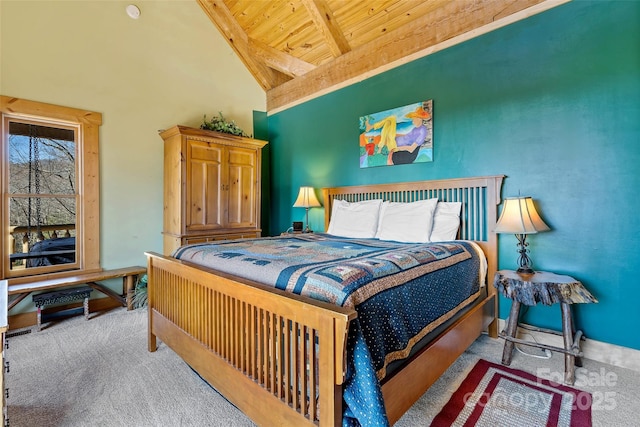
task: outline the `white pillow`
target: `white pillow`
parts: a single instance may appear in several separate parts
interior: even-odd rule
[[[424,243],[429,242],[432,226],[433,217],[437,202],[437,198],[408,203],[390,202],[385,202],[381,208],[379,226],[376,237],[382,240],[391,240],[400,242],[415,243]]]
[[[461,202],[438,202],[435,211],[433,223],[433,228],[431,232],[430,241],[435,242],[454,240],[456,239],[460,223]]]
[[[333,200],[332,213],[327,233],[338,236],[356,238],[374,238],[377,230],[380,207],[382,203],[382,199],[377,199],[359,202],[349,202],[342,200]]]

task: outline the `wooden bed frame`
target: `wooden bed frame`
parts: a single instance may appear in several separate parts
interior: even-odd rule
[[[346,341],[350,321],[357,317],[354,311],[265,287],[259,284],[154,253],[148,253],[148,310],[149,316],[148,349],[156,351],[158,338],[179,355],[207,381],[258,425],[300,426],[305,425],[338,426],[342,419],[342,387],[346,366]],[[459,238],[476,241],[483,248],[488,260],[488,284],[497,269],[497,237],[494,232],[503,176],[482,177],[330,188],[323,189],[325,212],[325,230],[328,224],[334,198],[355,201],[377,198],[407,202],[435,197],[442,201],[462,201],[461,224]],[[406,411],[468,347],[484,330],[497,337],[497,299],[494,287],[487,285],[488,296],[450,326],[399,370],[381,383],[387,415],[391,424],[395,423]]]

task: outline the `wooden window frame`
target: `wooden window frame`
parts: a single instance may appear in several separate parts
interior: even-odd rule
[[[99,156],[99,129],[102,123],[102,115],[95,112],[0,95],[0,112],[2,116],[2,149],[0,153],[0,165],[3,180],[2,191],[2,208],[0,214],[2,225],[0,233],[3,243],[0,247],[0,268],[3,279],[9,279],[10,283],[23,283],[29,281],[34,275],[11,271],[9,262],[10,244],[8,209],[10,194],[5,193],[9,170],[7,154],[8,128],[5,117],[56,123],[77,128],[77,139],[78,143],[76,165],[77,169],[78,201],[77,205],[76,222],[78,244],[75,264],[70,264],[70,269],[64,271],[46,272],[40,271],[39,278],[47,277],[61,277],[73,275],[79,272],[100,271],[100,249]]]

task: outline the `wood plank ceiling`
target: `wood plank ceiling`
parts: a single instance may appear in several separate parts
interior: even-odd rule
[[[371,76],[420,57],[556,6],[568,0],[197,0],[206,14],[230,44],[254,77],[266,92],[268,113],[272,113]]]

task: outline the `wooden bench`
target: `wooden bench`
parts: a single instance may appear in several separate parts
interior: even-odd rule
[[[67,277],[40,279],[34,277],[32,281],[18,284],[9,284],[8,289],[8,294],[10,298],[8,306],[8,311],[33,292],[49,290],[57,288],[68,287],[79,285],[87,285],[115,300],[130,311],[133,307],[132,296],[136,282],[139,276],[146,273],[146,267],[135,266],[87,273],[81,273]],[[122,295],[97,282],[118,278],[123,278],[123,286]]]

